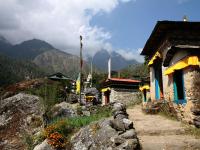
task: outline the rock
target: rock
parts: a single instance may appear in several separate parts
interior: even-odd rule
[[[36,131],[35,128],[36,126],[40,126],[42,122],[41,119],[37,119],[41,117],[39,117],[36,119],[32,120],[32,116],[41,116],[42,114],[42,109],[40,101],[38,96],[28,94],[20,93],[18,94],[8,98],[4,99],[1,100],[0,109],[0,121],[1,135],[3,135],[3,139],[1,140],[8,141],[7,144],[2,144],[2,147],[4,147],[4,149],[12,149],[19,150],[24,149],[21,136],[24,131],[28,132],[28,134],[32,134]],[[34,122],[34,124],[28,124],[28,122]],[[18,142],[13,142],[13,141],[17,141]]]
[[[194,121],[199,121],[200,123],[200,116],[195,116]]]
[[[54,105],[50,111],[52,115],[51,117],[53,118],[60,117],[68,117],[66,118],[70,117],[74,117],[77,116],[76,108],[72,107],[74,106],[70,104],[65,102],[60,102],[62,103],[56,104],[55,107]]]
[[[121,120],[125,118],[128,119],[128,114],[119,114],[114,118]]]
[[[90,111],[82,111],[83,116],[90,116]]]
[[[123,121],[125,128],[125,129],[129,130],[127,129],[133,129],[133,122],[128,119],[124,118]]]
[[[67,99],[65,100],[70,103],[71,103],[71,104],[79,102],[78,101],[78,96],[76,94],[70,93]]]
[[[129,129],[131,130],[128,130],[119,136],[122,138],[129,139],[137,138],[135,137],[137,136],[136,133],[134,129]]]
[[[118,147],[116,148],[119,150],[139,150],[140,148],[139,147],[139,143],[137,139],[129,139],[127,140],[122,144]]]
[[[114,146],[118,146],[126,141],[125,140],[125,139],[121,137],[117,136],[113,136],[115,137],[111,137],[110,140],[114,145]]]
[[[112,114],[115,119],[118,115],[122,114],[120,115],[124,115],[128,116],[129,115],[125,112],[127,111],[116,111],[112,112]]]
[[[118,131],[126,131],[123,121],[118,119],[113,119],[115,120],[111,120],[111,127]]]
[[[116,102],[118,103],[114,103],[113,108],[112,112],[113,110],[113,112],[120,111],[124,111],[125,113],[126,109],[126,106],[124,104],[120,103]]]
[[[195,127],[200,128],[200,121],[194,121],[194,123]]]
[[[97,122],[92,123],[92,124],[80,129],[78,133],[77,133],[71,138],[72,150],[89,150],[87,149],[94,150],[98,150],[102,149],[103,150],[107,150],[109,146],[110,148],[112,144],[112,143],[110,140],[111,137],[117,136],[117,134],[116,130],[111,127],[110,126],[110,119],[104,119]]]
[[[113,116],[115,113],[116,117],[116,118],[111,120],[111,118],[107,119],[104,119],[97,122],[95,122],[79,130],[79,132],[77,133],[71,138],[72,150],[124,150],[140,150],[139,143],[135,130],[133,128],[133,122],[129,120],[127,115],[126,114],[126,110],[124,105],[120,103],[114,103],[115,107],[113,110]]]
[[[199,114],[200,116],[200,109],[197,109],[191,108],[191,110],[193,114],[198,116]]]
[[[36,146],[33,150],[55,150],[48,144],[47,139],[45,140],[40,144]]]

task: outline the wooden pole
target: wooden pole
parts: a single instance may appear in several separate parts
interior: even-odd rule
[[[82,64],[83,66],[82,57],[82,48],[83,46],[82,41],[82,37],[80,34],[80,87],[79,100],[81,105],[81,96],[82,82]]]

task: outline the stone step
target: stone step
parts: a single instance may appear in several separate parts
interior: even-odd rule
[[[142,146],[142,150],[200,150],[200,139],[195,139],[195,138],[191,136],[179,135],[166,135],[164,136],[138,136],[140,143]]]

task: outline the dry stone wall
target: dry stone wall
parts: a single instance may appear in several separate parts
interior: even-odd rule
[[[71,141],[72,145],[72,150],[78,150],[82,149],[87,150],[87,149],[94,150],[123,150],[121,149],[130,150],[140,150],[140,146],[135,129],[134,129],[132,121],[128,119],[128,115],[126,112],[126,108],[124,104],[120,103],[114,103],[113,108],[112,115],[113,113],[113,118],[101,120],[102,121],[95,122],[81,129],[77,134],[73,136]]]
[[[142,96],[141,92],[130,89],[120,89],[112,88],[111,91],[110,98],[110,102],[118,102],[123,103],[127,105],[131,104],[138,100],[142,100]]]

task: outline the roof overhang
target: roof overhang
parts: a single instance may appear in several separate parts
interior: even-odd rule
[[[163,65],[164,67],[168,67],[170,62],[174,56],[175,53],[182,50],[188,51],[188,54],[191,55],[198,55],[199,57],[200,53],[200,46],[184,45],[178,45],[176,46],[172,46],[168,51],[163,62]]]
[[[175,21],[158,21],[152,32],[143,49],[141,53],[141,55],[146,55],[151,56],[155,53],[163,42],[163,41],[167,39],[171,36],[176,36],[179,40],[183,38],[183,39],[187,39],[189,37],[190,40],[192,35],[193,36],[196,38],[196,37],[200,37],[200,22],[193,22]],[[184,35],[184,36],[182,36],[180,35]],[[187,36],[185,36],[185,35],[189,35]]]

